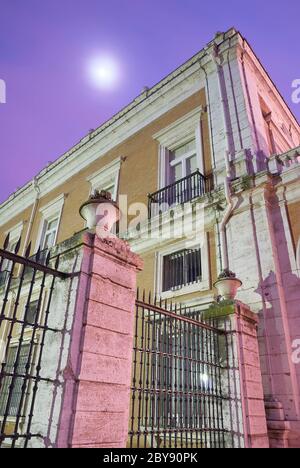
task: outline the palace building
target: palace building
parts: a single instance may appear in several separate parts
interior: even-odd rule
[[[249,44],[237,30],[231,29],[225,33],[219,33],[198,53],[152,88],[146,89],[125,108],[87,136],[0,205],[0,245],[10,234],[7,250],[13,252],[20,238],[19,255],[24,256],[30,243],[34,254],[40,246],[42,254],[87,229],[79,209],[95,190],[110,192],[124,214],[118,225],[118,236],[129,242],[131,249],[144,260],[144,268],[138,275],[138,285],[159,298],[202,310],[220,299],[214,285],[219,277],[234,274],[242,283],[236,298],[258,316],[259,351],[269,440],[272,446],[300,447],[300,361],[299,357],[300,319],[300,126],[276,86]],[[197,207],[201,210],[199,226],[194,223]],[[8,268],[8,261],[2,265],[2,276]],[[0,416],[4,404],[0,394]],[[34,315],[34,300],[30,308]]]

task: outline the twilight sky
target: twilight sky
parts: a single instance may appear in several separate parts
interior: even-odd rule
[[[249,41],[276,83],[293,111],[300,121],[300,106],[291,102],[291,82],[300,77],[299,31],[300,5],[299,0],[280,2],[256,0],[251,1],[157,0],[0,0],[0,79],[5,80],[7,88],[7,104],[0,104],[0,201],[29,180],[49,162],[56,159],[84,136],[91,128],[95,128],[136,97],[146,85],[150,87],[198,51],[212,39],[216,31],[224,31],[235,25]],[[103,57],[114,63],[98,77],[104,80],[111,67],[116,67],[120,78],[110,87],[96,87],[89,72],[94,62]]]

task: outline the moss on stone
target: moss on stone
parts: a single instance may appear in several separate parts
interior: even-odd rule
[[[233,315],[235,311],[235,302],[233,301],[222,301],[219,303],[214,303],[210,306],[208,310],[203,313],[202,316],[205,319],[215,318],[228,316],[229,315]]]

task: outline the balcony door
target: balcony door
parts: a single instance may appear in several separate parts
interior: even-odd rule
[[[195,140],[194,140],[186,144],[173,151],[169,152],[169,166],[170,166],[167,177],[169,178],[168,183],[171,184],[180,180],[195,172],[198,168],[196,146]]]
[[[196,186],[195,186],[197,179],[188,177],[195,173],[199,167],[198,162],[196,145],[196,141],[194,139],[172,151],[168,151],[166,158],[167,158],[166,165],[166,185],[170,187],[167,194],[167,201],[169,205],[184,203],[192,199],[196,191]]]

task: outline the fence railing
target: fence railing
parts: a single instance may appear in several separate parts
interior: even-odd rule
[[[133,376],[131,394],[131,411],[129,437],[131,447],[182,448],[208,448],[239,447],[243,446],[243,427],[240,409],[238,366],[233,344],[234,337],[230,325],[226,320],[222,323],[216,319],[203,319],[202,311],[175,305],[145,299],[145,295],[136,301],[135,331],[133,358]]]
[[[199,170],[192,174],[161,189],[154,193],[148,195],[148,212],[149,218],[167,210],[171,207],[189,202],[210,192],[213,190],[213,175],[206,176],[202,175]]]
[[[9,237],[0,251],[0,270],[1,274],[0,291],[0,447],[25,448],[34,440],[42,439],[41,423],[33,424],[36,417],[36,402],[38,394],[46,400],[60,384],[55,373],[51,373],[50,369],[45,369],[43,365],[45,343],[64,331],[63,327],[57,328],[52,327],[50,317],[53,294],[57,281],[67,279],[70,275],[59,271],[59,256],[52,265],[49,252],[46,257],[38,251],[32,259],[29,246],[24,257],[19,255],[20,241],[16,245],[13,252],[9,251]]]

